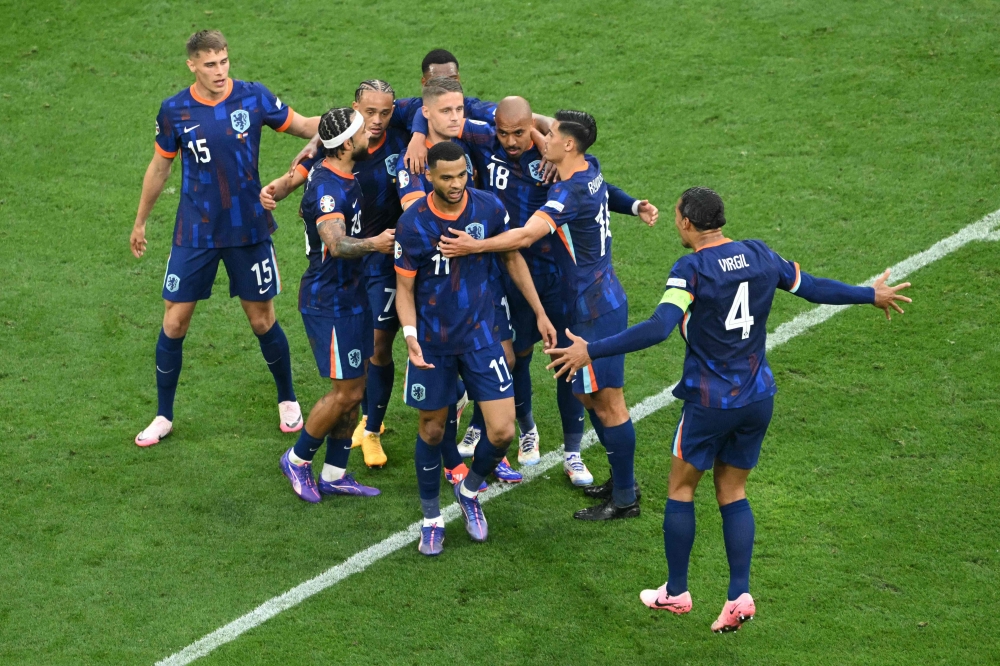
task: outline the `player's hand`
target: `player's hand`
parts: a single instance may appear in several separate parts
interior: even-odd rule
[[[541,170],[542,178],[542,182],[546,184],[550,184],[558,180],[558,172],[555,165],[543,157],[540,163],[539,167]]]
[[[131,233],[130,242],[131,251],[136,258],[141,258],[146,250],[147,242],[145,236],[145,224],[136,222]]]
[[[426,171],[427,158],[426,135],[419,133],[414,133],[407,147],[404,162],[404,167],[414,176],[422,174]]]
[[[449,228],[449,231],[456,237],[452,238],[441,236],[439,242],[439,247],[442,255],[449,258],[453,258],[465,256],[478,252],[478,241],[472,237],[462,229],[457,229]]]
[[[288,172],[289,175],[294,174],[296,167],[302,162],[315,156],[319,143],[319,136],[316,134],[296,156],[292,161]]]
[[[655,225],[658,219],[658,209],[647,200],[640,200],[638,208],[638,216],[647,226],[652,227]]]
[[[276,209],[277,203],[275,199],[276,186],[273,184],[269,184],[261,190],[259,198],[261,204],[265,210],[272,211]]]
[[[543,344],[543,349],[546,353],[556,347],[557,343],[557,333],[549,318],[543,313],[540,317],[536,315],[536,322],[538,330],[542,336]]]
[[[373,244],[376,252],[384,254],[394,254],[394,231],[396,230],[390,228],[373,238]]]
[[[891,308],[902,314],[904,311],[895,301],[900,301],[909,303],[913,300],[898,293],[898,292],[911,286],[909,282],[902,283],[894,286],[888,286],[886,283],[890,275],[890,269],[888,269],[874,281],[873,285],[875,292],[874,306],[884,311],[886,316],[887,320],[891,320]]]
[[[555,378],[565,376],[567,382],[571,382],[574,375],[577,371],[592,363],[592,359],[589,357],[587,341],[566,329],[566,333],[573,344],[567,348],[555,348],[546,352],[552,360],[545,369],[556,369]]]
[[[426,362],[423,357],[420,345],[414,337],[405,337],[410,361],[416,369],[433,369],[435,366]]]

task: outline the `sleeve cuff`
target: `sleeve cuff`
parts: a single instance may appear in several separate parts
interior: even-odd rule
[[[640,202],[638,199],[633,202],[632,207],[632,215],[637,217],[639,213],[638,213]]]
[[[407,194],[403,196],[400,200],[401,204],[406,204],[412,201],[415,201],[426,196],[426,193],[414,191]]]
[[[316,221],[316,224],[333,219],[345,220],[344,214],[337,212],[321,215]]]
[[[543,211],[539,210],[534,215],[544,220],[550,228],[550,233],[556,230],[557,226],[549,214]]]
[[[282,125],[275,129],[275,131],[280,132],[284,132],[288,129],[292,122],[295,114],[294,110],[290,107],[286,107],[288,111],[288,113],[285,121]]]
[[[162,148],[159,144],[154,142],[155,152],[167,159],[172,159],[176,157],[178,151],[169,152]]]
[[[395,272],[405,277],[409,277],[411,278],[417,275],[417,270],[408,270],[401,267],[397,265],[394,265]]]

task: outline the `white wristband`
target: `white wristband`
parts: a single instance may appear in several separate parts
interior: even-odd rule
[[[412,337],[417,339],[417,331],[416,327],[412,326],[404,326],[403,329],[404,338]]]
[[[632,209],[632,215],[634,216],[638,216],[639,212],[637,211],[639,210],[640,200],[636,200],[633,204]]]

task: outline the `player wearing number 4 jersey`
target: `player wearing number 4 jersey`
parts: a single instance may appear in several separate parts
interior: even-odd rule
[[[439,507],[441,447],[450,405],[455,402],[459,375],[465,383],[469,396],[481,404],[487,431],[478,444],[467,477],[453,488],[473,541],[485,541],[488,527],[477,498],[481,484],[503,459],[514,434],[513,384],[494,320],[493,296],[488,281],[492,257],[482,254],[454,260],[442,256],[437,245],[449,227],[457,226],[482,239],[505,231],[508,215],[495,195],[466,188],[468,177],[464,151],[453,142],[440,142],[428,151],[429,178],[433,191],[412,204],[399,220],[396,237],[397,309],[409,353],[404,398],[407,404],[420,410],[415,462],[424,521],[418,550],[425,555],[439,555],[445,530]],[[502,255],[513,280],[537,315],[538,325],[549,346],[555,342],[555,332],[544,313],[523,258],[515,251]]]
[[[315,132],[319,118],[304,118],[286,106],[261,84],[229,79],[228,44],[217,30],[195,33],[187,42],[188,67],[195,76],[195,83],[162,103],[156,124],[155,153],[145,175],[140,203],[130,241],[133,254],[140,258],[146,250],[145,223],[170,173],[173,159],[181,154],[183,173],[171,253],[167,265],[162,292],[166,311],[156,350],[157,416],[135,439],[137,446],[155,445],[172,431],[174,397],[182,363],[182,345],[198,300],[209,299],[220,259],[224,264],[230,280],[230,297],[238,295],[277,385],[281,431],[290,432],[302,428],[301,412],[294,393],[287,339],[275,317],[272,299],[281,290],[281,281],[271,237],[276,228],[273,216],[259,204],[260,184],[257,166],[262,126],[308,139]]]
[[[708,188],[692,188],[683,193],[675,210],[675,221],[683,246],[695,251],[677,261],[670,273],[663,298],[650,319],[613,336],[587,339],[574,335],[572,347],[553,350],[551,367],[558,367],[557,377],[602,359],[644,349],[665,340],[676,325],[687,344],[683,375],[673,394],[685,402],[673,440],[668,499],[664,517],[664,543],[670,578],[661,588],[641,591],[640,598],[649,607],[684,614],[692,609],[687,583],[688,562],[695,534],[694,492],[703,473],[712,468],[730,571],[728,598],[712,630],[718,632],[735,631],[757,612],[748,588],[755,524],[745,490],[746,479],[757,462],[772,412],[776,384],[766,358],[766,326],[776,288],[787,291],[816,304],[873,304],[890,316],[890,308],[902,312],[896,301],[911,301],[898,293],[910,283],[887,287],[888,270],[869,287],[857,287],[803,273],[797,264],[785,261],[760,240],[731,241],[720,232],[725,220],[722,198]]]

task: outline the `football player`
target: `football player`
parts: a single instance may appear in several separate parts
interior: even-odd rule
[[[188,66],[195,78],[194,84],[162,102],[156,121],[155,153],[147,169],[130,243],[133,254],[140,258],[146,250],[145,226],[149,215],[168,178],[174,158],[181,155],[183,173],[173,238],[162,290],[166,308],[156,350],[157,415],[152,422],[134,438],[138,446],[154,445],[172,432],[174,398],[182,363],[182,345],[198,300],[209,299],[220,259],[228,272],[231,297],[238,296],[277,386],[280,429],[292,433],[302,428],[301,413],[292,384],[292,373],[287,338],[276,320],[272,299],[281,291],[281,281],[271,235],[277,228],[271,212],[264,210],[258,199],[261,187],[257,168],[261,133],[263,126],[309,139],[315,134],[319,119],[300,116],[259,83],[230,79],[227,41],[219,31],[199,31],[187,41]]]
[[[716,632],[735,631],[757,611],[748,585],[755,530],[754,517],[746,495],[746,480],[758,461],[762,443],[772,415],[776,384],[766,357],[766,327],[775,291],[780,288],[815,304],[873,304],[891,318],[891,309],[903,313],[897,301],[912,301],[899,293],[910,283],[887,286],[888,270],[867,288],[809,275],[758,240],[733,241],[723,236],[724,206],[717,192],[699,186],[685,191],[676,204],[675,223],[683,246],[694,251],[680,258],[670,271],[664,295],[651,318],[611,337],[596,335],[571,335],[572,347],[553,350],[551,367],[558,367],[557,377],[660,343],[677,327],[687,344],[683,376],[672,392],[684,404],[673,439],[669,487],[663,527],[669,578],[660,588],[643,590],[639,596],[645,605],[679,614],[690,612],[693,603],[687,584],[688,565],[695,534],[694,492],[704,472],[711,469],[721,516],[725,547],[730,569],[728,596],[720,615],[710,628]]]

